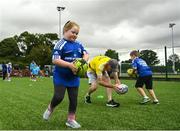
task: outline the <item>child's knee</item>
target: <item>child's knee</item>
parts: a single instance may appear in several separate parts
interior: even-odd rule
[[[64,98],[65,97],[59,94],[55,94],[55,96],[54,96],[57,101],[62,101]]]

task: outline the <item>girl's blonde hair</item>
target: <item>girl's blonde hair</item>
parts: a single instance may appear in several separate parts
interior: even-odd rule
[[[63,34],[67,31],[71,29],[71,28],[75,26],[79,28],[81,27],[76,23],[72,21],[67,21],[64,26],[63,29]]]

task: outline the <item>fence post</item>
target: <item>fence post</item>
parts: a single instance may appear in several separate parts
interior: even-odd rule
[[[164,50],[165,48],[165,76],[166,74],[165,78],[167,81],[168,77],[167,64],[167,47],[165,46]]]

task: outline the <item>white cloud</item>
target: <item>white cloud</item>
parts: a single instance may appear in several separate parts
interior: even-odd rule
[[[175,45],[180,46],[180,14],[179,16],[180,8],[180,0],[12,0],[0,0],[0,40],[14,35],[19,34],[27,30],[32,33],[45,33],[49,32],[58,33],[58,13],[56,9],[57,6],[65,6],[66,8],[62,13],[62,27],[66,21],[71,20],[76,21],[80,26],[80,33],[78,39],[84,43],[87,48],[91,50],[92,56],[96,54],[100,54],[104,53],[105,49],[109,48],[118,50],[119,52],[123,49],[127,50],[136,49],[162,48],[166,45],[171,47],[171,31],[168,25],[171,22],[177,23],[174,27],[174,35]]]

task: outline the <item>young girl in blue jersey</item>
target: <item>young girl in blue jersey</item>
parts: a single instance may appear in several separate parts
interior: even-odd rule
[[[89,56],[87,52],[79,41],[76,41],[79,31],[80,28],[78,24],[74,22],[70,21],[69,21],[64,25],[63,30],[63,38],[59,41],[57,43],[54,48],[53,52],[52,59],[53,64],[55,64],[55,67],[53,75],[54,91],[54,95],[51,101],[43,115],[44,120],[48,120],[55,108],[63,99],[65,94],[66,89],[68,93],[69,103],[68,116],[66,124],[68,127],[75,128],[80,128],[81,126],[75,119],[75,114],[77,105],[78,89],[80,83],[80,79],[76,74],[77,70],[72,62],[77,58],[82,58],[86,61],[88,60]]]
[[[30,71],[31,75],[30,73],[30,78],[33,82],[34,79],[33,78],[33,70],[36,66],[36,64],[34,60],[30,63],[29,68],[30,66]]]
[[[139,103],[144,104],[150,101],[149,97],[146,94],[143,88],[143,87],[145,83],[145,86],[153,100],[154,105],[155,104],[159,104],[159,102],[155,94],[153,89],[152,76],[152,72],[150,68],[144,60],[138,57],[139,56],[139,52],[135,50],[130,53],[130,56],[132,60],[132,66],[134,70],[138,75],[138,76],[135,86],[140,95],[143,97],[143,101]]]
[[[32,70],[32,81],[37,81],[37,76],[39,75],[40,71],[40,67],[37,65],[35,65]]]

